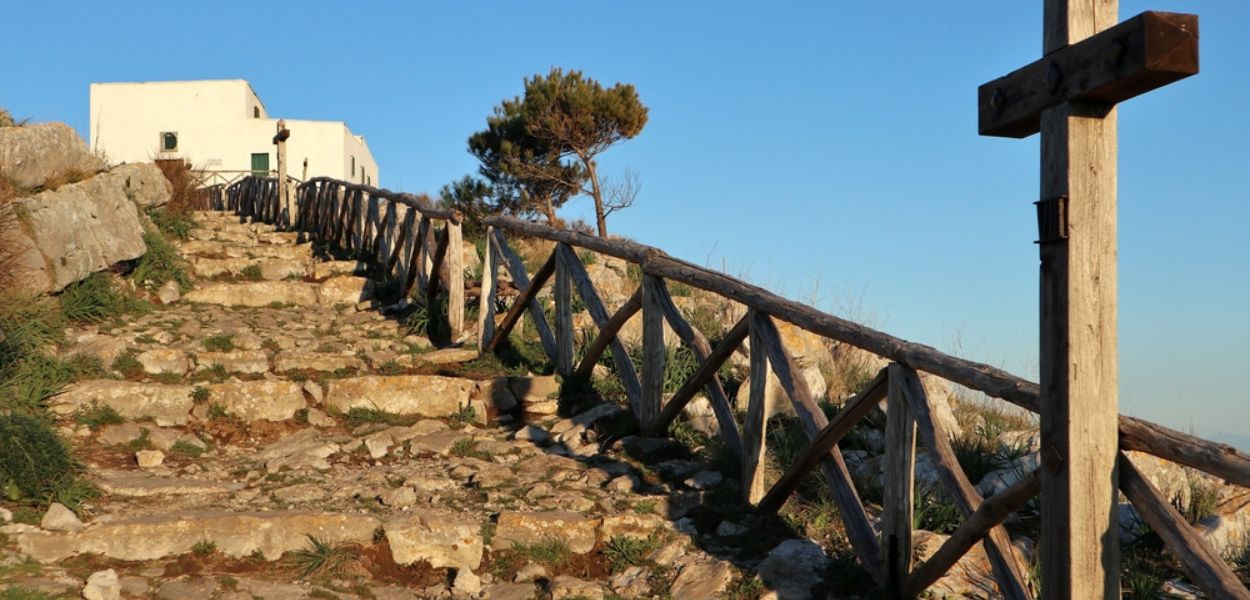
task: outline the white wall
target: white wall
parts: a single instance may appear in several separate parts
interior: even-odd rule
[[[91,84],[91,147],[104,153],[111,163],[140,162],[170,158],[190,160],[195,168],[211,171],[250,171],[252,153],[268,153],[270,170],[276,170],[276,148],[273,144],[277,120],[269,117],[263,104],[245,80]],[[287,143],[288,175],[303,178],[303,160],[308,159],[308,177],[325,176],[360,182],[361,169],[377,185],[378,169],[363,139],[353,135],[343,122],[288,119],[285,123],[292,133]],[[178,134],[177,152],[162,152],[159,145],[161,133],[169,131]],[[350,165],[352,155],[356,158],[357,170],[354,177]]]

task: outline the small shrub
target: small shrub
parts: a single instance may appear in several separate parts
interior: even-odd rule
[[[203,447],[193,444],[184,440],[178,440],[170,449],[171,452],[185,455],[196,459],[206,451]]]
[[[143,366],[137,359],[134,354],[129,352],[118,355],[110,367],[128,379],[141,379],[145,373]]]
[[[194,544],[191,549],[192,553],[197,556],[204,557],[213,554],[217,549],[214,542],[205,539],[201,539]]]
[[[345,417],[346,424],[350,428],[354,428],[360,425],[368,423],[377,423],[395,426],[395,425],[404,426],[412,425],[416,421],[415,417],[405,416],[369,408],[361,407],[354,407],[349,410]]]
[[[263,274],[259,265],[253,263],[243,268],[240,273],[241,278],[248,281],[261,281],[263,278]]]
[[[643,500],[634,504],[633,509],[636,514],[655,514],[657,507],[657,502],[654,500]]]
[[[1216,514],[1220,499],[1219,487],[1205,481],[1202,477],[1187,470],[1186,474],[1188,498],[1184,498],[1182,494],[1178,493],[1171,499],[1171,503],[1190,524],[1196,524],[1205,519]]]
[[[120,414],[110,406],[94,403],[87,408],[79,412],[75,417],[75,421],[81,425],[85,425],[94,430],[109,424],[120,424],[125,421]]]
[[[200,404],[208,401],[211,395],[210,389],[202,386],[196,386],[192,392],[192,398],[195,403]]]
[[[139,259],[132,274],[135,282],[150,289],[156,289],[170,281],[176,282],[184,293],[191,289],[191,281],[186,269],[186,262],[177,253],[173,246],[159,232],[148,231],[143,234],[147,252]]]
[[[356,559],[357,549],[355,544],[333,544],[308,534],[309,547],[292,552],[290,561],[300,572],[300,577],[306,578],[313,575],[334,576],[341,574],[346,566]]]
[[[920,529],[942,534],[948,534],[956,530],[963,520],[963,514],[955,504],[943,497],[941,491],[930,487],[915,489],[913,516],[913,528]]]
[[[537,543],[529,544],[514,542],[511,549],[517,554],[538,563],[554,567],[559,567],[568,564],[572,557],[572,552],[567,542],[563,539],[556,537],[548,537]]]
[[[460,457],[470,457],[485,460],[489,460],[491,455],[477,448],[478,442],[470,438],[462,438],[455,442],[449,451],[452,455]]]
[[[232,351],[236,348],[232,340],[233,334],[219,334],[205,338],[202,342],[203,347],[208,351],[219,352],[227,352]]]
[[[195,227],[195,223],[189,213],[171,211],[163,208],[152,208],[147,211],[149,217],[162,235],[168,238],[184,241],[190,239],[191,232]]]
[[[467,426],[473,424],[476,419],[476,409],[471,405],[465,404],[455,413],[449,417],[449,425],[454,429],[462,429]]]
[[[228,415],[226,408],[222,405],[214,402],[209,408],[209,415],[210,419],[225,419]]]
[[[389,360],[380,364],[377,368],[378,373],[385,375],[398,375],[404,373],[404,368],[396,360]]]
[[[608,541],[602,552],[609,562],[611,573],[617,573],[631,566],[639,566],[648,562],[647,557],[661,546],[662,540],[656,532],[645,538],[641,538],[633,536],[615,536]]]
[[[146,428],[141,428],[139,436],[129,442],[127,446],[132,452],[137,452],[143,450],[150,450],[153,446],[150,437],[150,431]]]
[[[45,421],[29,416],[14,413],[0,416],[0,484],[9,500],[44,500],[54,496],[58,490],[72,484],[76,470],[76,466],[65,446]]]

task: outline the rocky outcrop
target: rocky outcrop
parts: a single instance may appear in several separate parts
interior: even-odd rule
[[[38,188],[57,178],[72,176],[76,178],[93,175],[105,169],[105,162],[88,151],[87,146],[72,128],[62,123],[43,123],[18,127],[0,127],[0,172],[16,186],[24,188]]]
[[[161,206],[170,201],[172,193],[172,186],[159,167],[152,163],[132,163],[115,167],[108,172],[99,176],[113,180],[134,202],[141,209]]]
[[[18,244],[25,248],[23,265],[34,272],[30,284],[34,291],[58,291],[70,284],[122,261],[131,260],[142,256],[146,250],[138,208],[128,197],[116,178],[104,176],[92,178],[17,200],[15,206],[23,234],[30,242]],[[42,261],[37,261],[31,251],[32,247]]]

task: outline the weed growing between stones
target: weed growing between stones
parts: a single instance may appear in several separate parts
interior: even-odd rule
[[[354,428],[366,423],[377,423],[392,426],[409,426],[416,422],[416,417],[400,415],[370,408],[360,407],[353,407],[344,415],[345,423],[348,428]]]
[[[78,412],[75,416],[75,422],[81,425],[85,425],[94,431],[106,425],[113,424],[120,424],[125,421],[116,410],[109,406],[96,403],[92,403],[89,407]]]
[[[81,500],[90,495],[90,487],[78,481],[76,477],[79,467],[71,457],[68,450],[45,421],[31,416],[13,413],[0,416],[0,483],[5,497],[12,501],[21,501],[45,504],[53,500],[61,500],[71,508],[75,508]]]
[[[240,273],[240,278],[247,281],[257,282],[263,280],[263,275],[260,266],[254,263],[243,268]]]
[[[342,574],[346,567],[356,560],[356,553],[359,545],[347,543],[334,544],[308,534],[309,547],[292,552],[289,559],[292,565],[300,571],[300,577],[305,578],[314,576],[333,577]]]
[[[663,539],[657,530],[645,538],[633,536],[615,536],[608,541],[602,551],[609,562],[611,573],[618,573],[632,566],[654,566],[654,562],[646,558],[663,544]]]
[[[189,240],[191,231],[195,228],[195,223],[189,213],[182,213],[160,208],[151,208],[146,213],[161,234],[168,238],[184,241]]]
[[[78,323],[97,323],[120,316],[141,314],[151,311],[151,305],[136,298],[131,294],[117,288],[113,278],[106,272],[99,272],[66,287],[59,296],[62,313],[67,320]]]
[[[229,352],[234,350],[233,338],[233,334],[218,334],[206,337],[202,340],[202,344],[205,350],[213,352]]]
[[[191,289],[191,281],[186,269],[186,262],[179,256],[171,243],[156,230],[148,230],[142,235],[147,249],[144,255],[139,258],[131,274],[136,284],[153,290],[173,280],[184,293]]]
[[[112,370],[116,371],[128,380],[138,380],[143,378],[145,374],[142,364],[137,359],[134,354],[130,352],[126,352],[119,355],[115,358],[111,366]]]
[[[1218,486],[1208,482],[1199,475],[1190,470],[1185,470],[1186,477],[1187,497],[1179,492],[1171,498],[1171,503],[1184,518],[1191,524],[1196,524],[1208,517],[1215,515],[1220,501],[1220,492]]]

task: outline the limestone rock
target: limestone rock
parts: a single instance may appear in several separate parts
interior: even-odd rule
[[[274,380],[272,381],[248,381],[223,383],[208,386],[211,402],[222,406],[228,414],[238,417],[246,421],[266,420],[271,421],[284,421],[293,418],[296,412],[307,407],[300,384],[290,381]]]
[[[470,380],[430,375],[409,375],[405,376],[369,376],[329,381],[325,403],[330,409],[344,413],[355,407],[369,408],[396,414],[444,417],[457,413],[468,401],[474,382]]]
[[[566,575],[561,575],[556,577],[550,582],[551,596],[553,600],[577,599],[594,600],[603,600],[604,594],[602,587],[596,583],[585,581]]]
[[[553,537],[565,540],[573,553],[582,554],[590,551],[596,543],[599,519],[572,512],[551,511],[545,512],[527,512],[505,511],[499,514],[496,530],[491,542],[492,548],[509,548],[513,543],[536,544]]]
[[[234,307],[262,307],[277,303],[296,306],[311,306],[316,304],[317,297],[312,286],[302,282],[290,281],[266,282],[230,283],[221,283],[213,284],[191,291],[183,297],[186,302],[212,304]]]
[[[49,531],[70,532],[78,532],[83,530],[85,526],[73,512],[62,504],[54,502],[49,507],[42,519],[40,525],[44,529]]]
[[[175,303],[181,299],[181,289],[179,285],[176,281],[171,280],[162,285],[156,292],[156,296],[159,302],[163,305],[167,305]]]
[[[135,453],[136,462],[140,468],[148,469],[160,466],[163,462],[165,457],[164,453],[159,450],[140,450]]]
[[[368,515],[285,511],[227,513],[223,512],[192,511],[136,517],[103,523],[78,534],[79,552],[94,553],[122,560],[149,560],[186,553],[199,541],[212,542],[218,551],[233,557],[245,557],[258,550],[269,560],[276,560],[284,553],[305,547],[309,534],[330,542],[369,542],[380,522]]]
[[[50,399],[50,406],[55,413],[62,415],[71,414],[95,404],[110,406],[126,419],[139,419],[152,418],[159,426],[180,425],[188,423],[193,402],[191,395],[193,386],[150,384],[105,380],[92,380],[74,384],[65,392]]]
[[[321,283],[317,292],[319,303],[323,305],[350,304],[355,304],[359,302],[372,299],[373,295],[373,288],[372,281],[364,278],[351,276],[343,276],[341,277],[333,277]]]
[[[130,163],[115,167],[102,176],[116,179],[123,190],[134,202],[140,209],[163,206],[171,199],[172,191],[172,185],[157,165],[153,163]]]
[[[43,259],[43,274],[50,282],[47,291],[58,291],[70,284],[122,261],[138,258],[146,251],[138,210],[112,179],[94,177],[81,182],[70,184],[15,201],[22,213],[23,229]]]
[[[757,567],[757,574],[768,587],[778,592],[779,598],[802,600],[812,598],[812,588],[822,582],[821,575],[827,568],[830,561],[821,546],[809,540],[789,539],[773,548]]]
[[[676,578],[671,585],[670,592],[673,598],[716,598],[726,590],[735,577],[735,570],[730,563],[712,559],[706,560],[691,560],[684,563]]]
[[[229,373],[262,374],[269,371],[269,361],[268,356],[264,351],[256,350],[234,350],[226,352],[200,352],[196,354],[195,360],[196,368],[200,370],[209,369],[219,366]]]
[[[131,471],[103,470],[96,473],[99,477],[97,484],[100,489],[108,494],[135,498],[165,496],[202,496],[226,494],[243,489],[243,484],[227,482],[160,477],[154,477]]]
[[[87,600],[121,600],[121,585],[117,573],[112,569],[92,573],[88,578],[82,593],[83,598]]]
[[[144,371],[149,374],[166,374],[185,375],[189,369],[189,361],[185,352],[176,348],[158,348],[140,353],[135,357],[142,366]]]
[[[324,261],[313,263],[311,277],[316,280],[321,281],[336,275],[341,275],[362,274],[367,272],[368,266],[364,263],[356,261]]]
[[[281,352],[274,359],[274,371],[279,374],[307,370],[323,372],[332,372],[346,369],[361,370],[364,366],[361,360],[353,356],[321,352]]]
[[[529,406],[555,398],[559,391],[560,385],[553,376],[538,376],[534,377],[509,377],[509,386],[513,397],[529,410]]]
[[[341,448],[338,444],[320,439],[318,431],[309,429],[286,437],[281,440],[262,449],[254,454],[253,458],[264,465],[267,471],[271,473],[278,472],[284,468],[297,469],[308,467],[320,470],[326,470],[330,468],[327,458],[339,452]]]
[[[301,483],[283,487],[275,490],[271,494],[274,499],[280,502],[289,504],[296,503],[303,503],[316,502],[322,500],[328,495],[328,491],[320,485],[312,483]]]
[[[419,561],[425,561],[435,568],[449,567],[464,570],[473,570],[480,566],[484,549],[480,524],[456,515],[432,510],[419,512],[388,521],[385,525],[385,533],[395,562],[402,565],[409,565]]]
[[[29,188],[43,186],[51,179],[73,173],[88,175],[94,174],[106,168],[103,161],[91,153],[84,142],[71,127],[63,123],[41,123],[17,127],[0,127],[0,171],[18,187]]]

